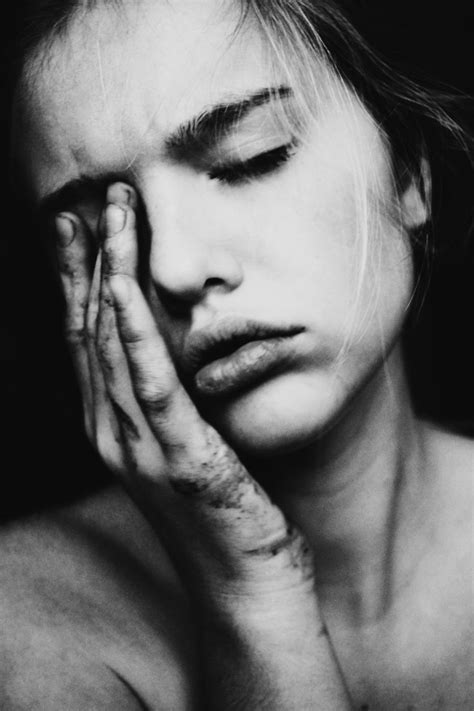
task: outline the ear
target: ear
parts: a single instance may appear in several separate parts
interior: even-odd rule
[[[431,197],[432,191],[431,170],[427,160],[424,156],[420,161],[420,167],[419,174],[410,178],[405,189],[400,198],[400,207],[404,226],[409,230],[417,229],[425,224],[429,219],[431,215]]]

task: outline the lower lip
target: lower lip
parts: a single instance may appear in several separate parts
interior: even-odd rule
[[[249,342],[227,356],[216,360],[205,366],[196,373],[194,380],[195,387],[199,394],[206,396],[221,397],[230,395],[253,386],[267,377],[285,369],[294,357],[295,353],[293,340],[295,336],[284,336]]]

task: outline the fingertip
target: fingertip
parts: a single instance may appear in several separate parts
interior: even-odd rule
[[[62,248],[68,247],[71,245],[75,238],[77,230],[77,223],[73,215],[66,213],[61,213],[55,216],[55,226],[59,244]]]
[[[107,190],[107,203],[111,203],[130,207],[134,209],[137,203],[137,198],[135,190],[127,184],[122,182],[116,182],[109,186]]]
[[[138,254],[137,249],[136,218],[134,211],[119,194],[123,184],[115,184],[109,188],[107,196],[108,202],[104,207],[101,220],[102,247],[104,255],[105,272],[110,275],[117,273],[127,274],[133,277],[136,275]],[[112,197],[115,201],[110,201]]]

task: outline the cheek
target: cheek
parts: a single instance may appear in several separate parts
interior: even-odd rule
[[[287,188],[259,202],[265,208],[254,211],[250,225],[243,228],[246,239],[239,244],[247,244],[247,274],[252,277],[249,293],[258,295],[257,303],[269,293],[284,313],[298,322],[308,323],[332,343],[334,352],[352,342],[354,359],[372,357],[399,333],[409,304],[413,287],[413,273],[410,247],[406,238],[383,214],[383,209],[371,208],[368,225],[364,224],[354,197],[353,183],[348,179],[322,188],[320,181],[297,192],[289,181]]]
[[[361,251],[357,236],[356,212],[352,195],[347,186],[341,185],[330,194],[322,193],[317,183],[304,186],[290,177],[281,187],[262,196],[243,225],[239,246],[250,274],[254,270],[263,284],[276,293],[276,298],[298,302],[300,308],[308,308],[316,316],[331,313],[334,320],[340,320],[347,312],[348,304],[353,303],[361,262]]]

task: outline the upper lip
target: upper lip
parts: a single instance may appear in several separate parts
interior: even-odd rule
[[[228,319],[190,333],[185,338],[181,361],[184,372],[188,375],[194,375],[203,367],[217,359],[229,355],[245,344],[255,341],[276,338],[290,337],[296,335],[304,330],[303,326],[289,325],[275,325],[244,319]]]

